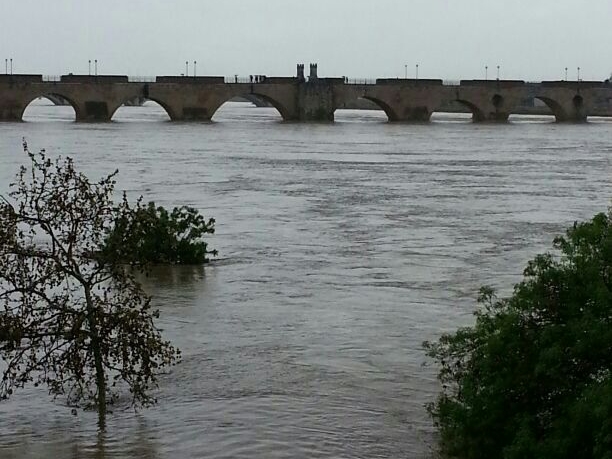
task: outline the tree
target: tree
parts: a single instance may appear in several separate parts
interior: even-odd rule
[[[107,407],[127,388],[135,406],[146,406],[156,401],[150,392],[156,386],[158,373],[179,360],[180,352],[162,338],[154,323],[159,313],[151,308],[150,299],[128,271],[110,259],[99,256],[104,242],[117,222],[134,213],[125,196],[120,204],[112,201],[116,171],[93,184],[85,175],[76,171],[70,158],[50,160],[44,150],[37,154],[30,153],[24,140],[24,150],[30,161],[29,167],[21,168],[8,196],[0,198],[0,357],[7,363],[0,384],[0,398],[6,398],[27,383],[47,385],[51,394],[65,396],[69,405],[90,407],[98,410],[100,427],[104,428]]]
[[[483,308],[476,312],[476,324],[441,337],[437,343],[424,343],[430,355],[440,366],[439,378],[444,390],[429,408],[439,430],[441,451],[446,457],[467,458],[533,458],[612,459],[612,225],[610,216],[602,213],[587,222],[576,224],[552,243],[561,255],[543,254],[529,262],[524,272],[524,280],[515,286],[513,295],[499,300],[491,288],[482,288],[479,301]]]
[[[217,250],[208,251],[208,244],[200,238],[205,234],[213,234],[215,220],[211,218],[207,220],[194,208],[186,206],[176,207],[169,213],[164,207],[157,207],[153,201],[146,206],[139,206],[130,213],[124,213],[123,217],[116,220],[115,225],[106,240],[101,255],[107,259],[133,265],[141,266],[149,264],[204,264],[209,262],[208,255],[217,256]]]

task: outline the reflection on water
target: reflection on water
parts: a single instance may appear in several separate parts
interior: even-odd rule
[[[0,451],[3,459],[37,459],[60,458],[91,459],[128,458],[141,459],[156,459],[160,457],[156,444],[155,438],[151,436],[151,432],[142,420],[137,420],[128,432],[113,431],[112,436],[93,430],[89,430],[88,426],[78,425],[65,421],[45,426],[46,431],[41,436],[29,429],[18,432],[13,439],[7,439],[2,443]],[[71,426],[74,430],[66,430],[66,426]]]
[[[139,282],[149,289],[157,289],[161,288],[174,289],[185,289],[192,285],[196,284],[203,279],[206,274],[205,265],[189,265],[185,266],[165,265],[151,267],[144,272],[133,272]]]
[[[156,105],[122,108],[111,123],[90,125],[59,122],[72,120],[71,108],[31,104],[24,123],[0,123],[0,189],[4,194],[22,158],[21,137],[26,136],[32,149],[73,156],[78,166],[93,178],[120,168],[118,188],[165,206],[190,205],[217,219],[217,233],[210,237],[210,247],[220,250],[220,258],[206,267],[160,267],[139,278],[161,312],[159,323],[166,337],[183,350],[183,363],[161,377],[157,407],[140,411],[116,407],[104,437],[97,436],[95,413],[80,412],[74,417],[61,401],[52,402],[43,389],[27,388],[0,405],[0,457],[113,458],[117,457],[314,458],[430,457],[434,432],[423,406],[436,394],[435,369],[428,366],[420,343],[470,321],[478,286],[490,283],[508,293],[529,257],[550,246],[550,241],[570,223],[606,209],[609,202],[611,165],[610,120],[598,119],[587,125],[555,125],[548,117],[514,117],[508,125],[473,125],[465,115],[435,114],[432,124],[389,125],[381,111],[337,111],[335,125],[283,123],[275,110],[231,102],[222,107],[212,123],[170,123],[162,109]]]

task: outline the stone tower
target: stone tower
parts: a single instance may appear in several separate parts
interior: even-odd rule
[[[310,70],[309,81],[315,81],[318,79],[317,70],[318,64],[314,63],[311,63],[310,66]]]

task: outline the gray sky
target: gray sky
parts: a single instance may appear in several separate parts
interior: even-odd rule
[[[13,58],[14,73],[39,73],[55,75],[69,72],[88,73],[88,59],[98,59],[99,72],[138,75],[181,74],[188,59],[190,74],[196,59],[198,75],[294,75],[296,62],[319,62],[319,76],[382,77],[402,77],[407,66],[409,78],[413,76],[418,62],[420,78],[484,78],[484,66],[488,65],[490,78],[495,76],[497,64],[501,66],[501,77],[534,80],[563,78],[565,67],[569,67],[569,77],[575,79],[578,65],[583,79],[603,79],[612,73],[612,0],[220,0],[0,0],[0,72],[4,73],[4,58]]]

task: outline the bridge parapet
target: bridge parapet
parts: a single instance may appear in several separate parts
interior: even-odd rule
[[[389,78],[380,78],[375,80],[375,85],[390,85],[413,86],[443,86],[443,80],[439,79],[411,79]]]
[[[460,86],[474,86],[492,88],[508,88],[512,87],[523,86],[526,84],[524,80],[482,80],[479,79],[475,80],[461,80],[459,83]]]
[[[43,78],[42,74],[0,74],[0,83],[31,83],[42,82]]]
[[[271,84],[297,84],[299,81],[297,77],[268,77],[266,76],[262,83]],[[253,83],[256,84],[262,84],[260,83]]]
[[[59,80],[64,83],[84,83],[91,84],[102,83],[106,84],[115,83],[128,83],[129,79],[127,75],[81,75],[70,74],[66,75],[62,75]]]
[[[601,81],[570,81],[565,80],[561,81],[543,81],[539,84],[543,87],[547,88],[552,87],[573,89],[596,88],[608,88],[612,89],[612,85],[608,83]]]
[[[154,79],[156,83],[162,83],[185,84],[225,84],[225,77],[221,76],[158,76]]]
[[[345,84],[346,80],[344,77],[328,77],[324,78],[318,78],[314,80],[310,80],[306,83],[304,84],[311,84],[309,85],[317,84],[326,85],[341,84]]]

